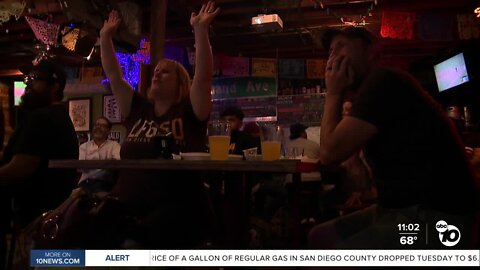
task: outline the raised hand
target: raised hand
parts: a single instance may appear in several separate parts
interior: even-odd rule
[[[207,4],[203,4],[198,14],[194,12],[192,12],[190,20],[190,23],[193,28],[202,27],[203,27],[207,28],[210,24],[213,19],[217,16],[220,11],[220,8],[216,7],[215,8],[215,3],[213,1],[209,1]]]
[[[116,10],[112,10],[109,15],[108,19],[104,21],[104,25],[100,31],[100,35],[103,36],[108,36],[110,37],[114,35],[118,28],[120,24],[121,20],[117,11]]]

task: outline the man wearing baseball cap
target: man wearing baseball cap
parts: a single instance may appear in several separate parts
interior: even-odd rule
[[[339,164],[358,151],[363,148],[378,187],[378,204],[314,227],[309,236],[309,243],[316,248],[381,248],[439,248],[446,247],[439,240],[439,234],[433,226],[441,219],[461,229],[462,239],[456,247],[471,248],[473,244],[474,218],[479,208],[478,190],[459,135],[439,105],[427,93],[414,78],[405,72],[379,65],[379,41],[374,35],[363,27],[347,27],[342,29],[329,29],[322,35],[322,44],[329,53],[325,74],[327,91],[323,117],[321,125],[320,162],[325,165]],[[400,244],[397,225],[400,220],[404,223],[419,224],[423,229],[414,245],[406,247]],[[341,107],[346,95],[352,96],[352,107],[349,115],[342,118]],[[425,231],[429,232],[427,245]]]
[[[25,77],[26,91],[22,97],[19,109],[22,114],[0,160],[0,184],[2,188],[1,202],[0,207],[6,218],[11,209],[11,198],[13,198],[14,206],[14,213],[17,227],[25,226],[42,213],[55,208],[66,199],[75,185],[76,175],[76,170],[48,169],[48,161],[52,159],[78,159],[78,143],[75,131],[66,108],[60,103],[63,97],[63,92],[65,85],[65,74],[62,68],[49,60],[44,60],[36,66],[32,67]],[[0,249],[4,247],[2,242],[7,224],[1,222]]]

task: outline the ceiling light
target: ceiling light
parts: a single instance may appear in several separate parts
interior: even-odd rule
[[[258,16],[254,17],[252,17],[251,21],[251,25],[258,31],[264,32],[265,31],[273,31],[282,30],[283,28],[283,23],[281,19],[278,14],[259,14]]]

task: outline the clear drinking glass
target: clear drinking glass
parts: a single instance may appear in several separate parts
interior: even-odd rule
[[[264,160],[273,161],[271,160],[276,160],[280,159],[281,145],[282,137],[281,128],[275,123],[264,123],[260,125],[262,134],[261,138],[262,158]]]
[[[284,155],[285,159],[302,159],[300,158],[304,155],[303,154],[304,149],[300,147],[285,147],[284,151]]]
[[[230,125],[227,121],[217,120],[209,121],[207,130],[210,150],[210,160],[227,160],[229,151],[230,141],[230,134],[231,130]]]

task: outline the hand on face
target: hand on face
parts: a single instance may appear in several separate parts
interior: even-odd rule
[[[348,89],[353,85],[354,81],[354,71],[352,67],[350,58],[348,56],[331,54],[327,62],[325,74],[325,78],[327,90],[327,94],[339,95],[343,95],[347,89]]]
[[[213,19],[219,14],[220,10],[220,8],[215,8],[215,4],[213,1],[209,1],[207,4],[203,4],[198,14],[194,12],[191,13],[190,23],[193,28],[202,27],[208,28],[208,27]]]
[[[102,28],[100,31],[100,35],[103,36],[113,36],[120,24],[121,20],[117,11],[113,10],[112,10],[109,15],[109,16],[108,20],[105,20]]]

